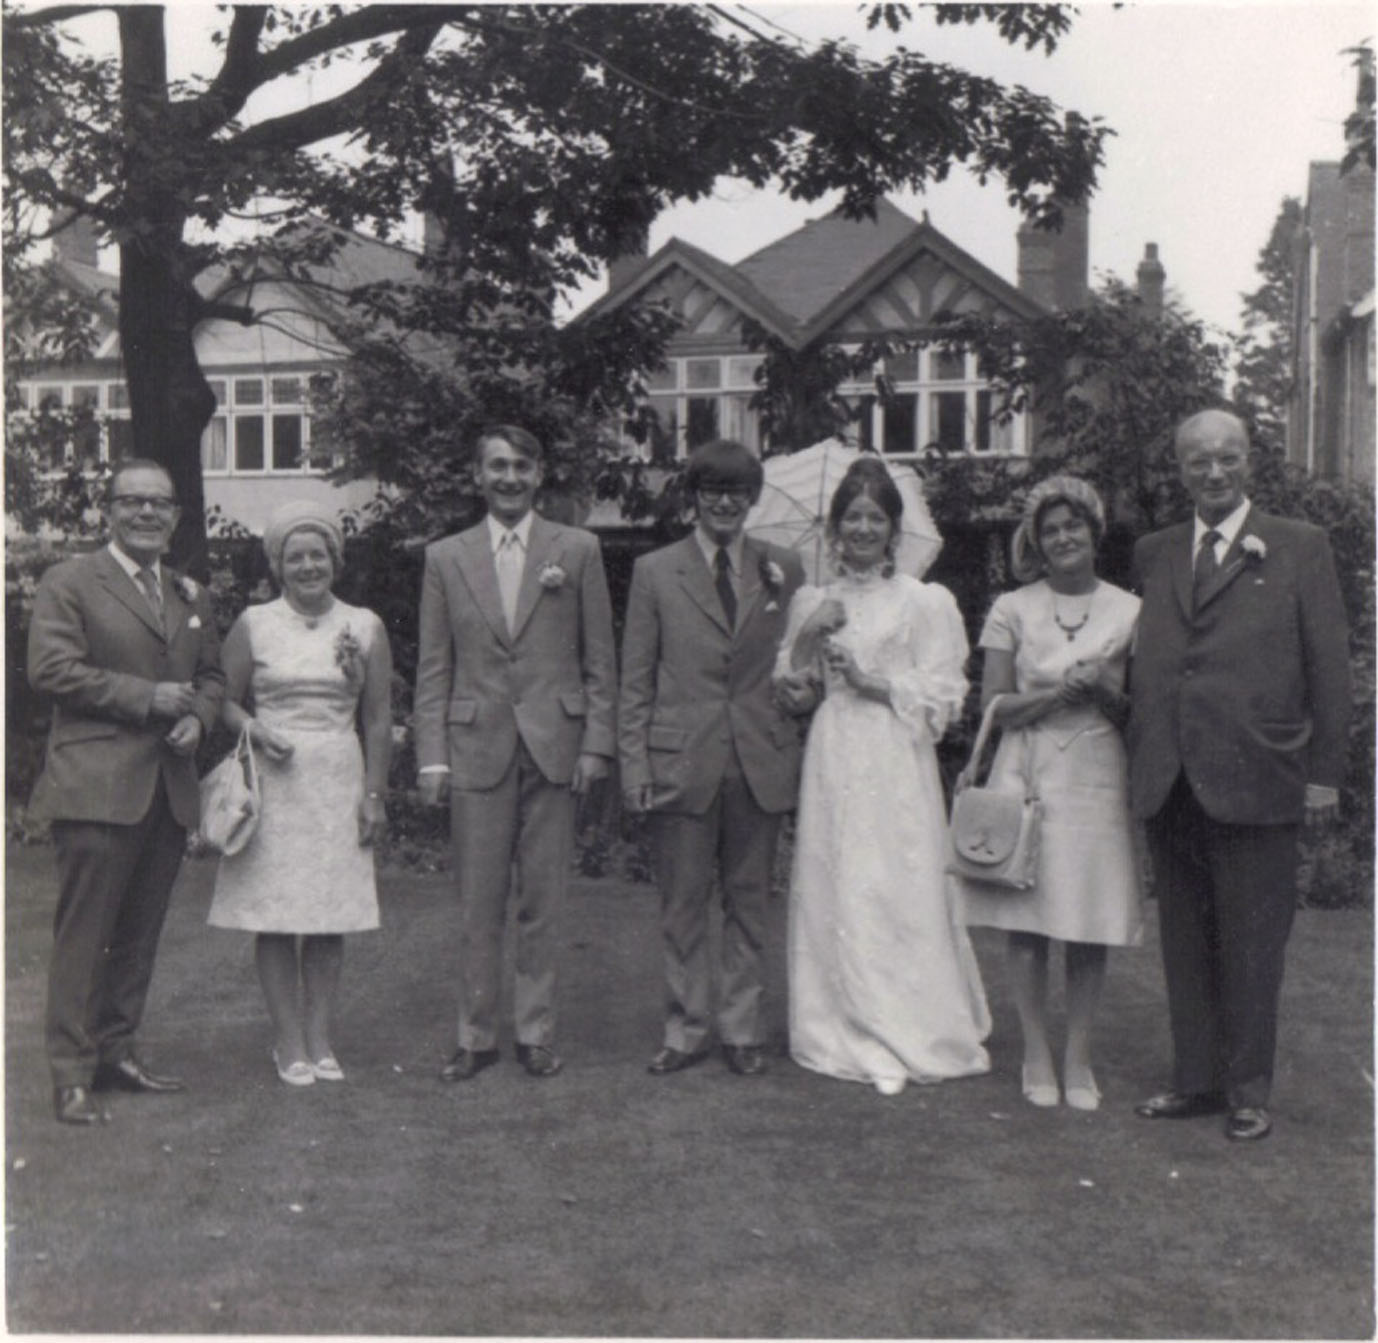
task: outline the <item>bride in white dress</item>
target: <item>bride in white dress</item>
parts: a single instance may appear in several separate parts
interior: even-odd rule
[[[783,681],[821,674],[825,694],[811,724],[804,759],[790,895],[788,946],[790,1053],[801,1066],[835,1077],[872,1083],[884,1094],[897,1094],[909,1080],[924,1082],[987,1072],[990,1019],[974,954],[945,877],[945,810],[934,747],[965,699],[967,640],[954,599],[945,588],[895,573],[892,558],[903,504],[883,462],[863,456],[848,471],[829,506],[829,536],[839,555],[841,576],[824,587],[802,587],[794,598],[775,674]]]

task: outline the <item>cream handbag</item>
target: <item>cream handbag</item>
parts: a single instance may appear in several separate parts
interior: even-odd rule
[[[993,726],[995,710],[1003,696],[997,694],[986,707],[967,767],[958,780],[949,826],[949,852],[947,869],[950,873],[987,886],[1017,891],[1030,890],[1036,879],[1041,809],[1026,757],[1023,786],[994,788],[976,785],[982,756]]]

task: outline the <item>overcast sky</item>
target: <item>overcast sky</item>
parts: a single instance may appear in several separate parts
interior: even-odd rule
[[[736,10],[752,26],[809,40],[843,36],[877,57],[901,42],[930,56],[1042,92],[1064,107],[1101,117],[1115,130],[1091,210],[1091,270],[1132,280],[1146,241],[1158,242],[1169,285],[1196,315],[1228,331],[1237,327],[1241,293],[1257,286],[1255,264],[1284,195],[1305,195],[1308,162],[1342,157],[1344,119],[1354,104],[1355,76],[1344,49],[1378,33],[1378,3],[1151,3],[1133,5],[1085,4],[1053,56],[1007,46],[988,25],[939,29],[923,12],[897,36],[883,29],[867,34],[862,4],[753,5]],[[651,230],[652,249],[677,235],[731,263],[829,209],[835,199],[803,206],[732,183],[721,183],[713,199],[668,210]],[[926,207],[934,225],[1009,280],[1015,280],[1017,214],[1006,205],[999,182],[981,187],[959,169],[924,196],[902,195],[896,202],[915,215]],[[169,52],[182,73],[209,71],[208,34],[226,19],[211,6],[181,0],[169,7]],[[256,97],[247,112],[251,120],[333,91],[333,71],[308,81],[282,81]],[[105,15],[82,21],[86,39],[98,48],[113,41],[113,25]],[[576,299],[577,308],[602,291],[594,285]]]

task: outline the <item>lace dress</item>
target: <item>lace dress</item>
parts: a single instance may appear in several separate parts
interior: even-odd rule
[[[1038,933],[1060,940],[1113,945],[1137,945],[1142,939],[1143,913],[1139,873],[1128,801],[1127,757],[1120,731],[1093,705],[1058,709],[1026,728],[1003,733],[989,773],[991,782],[1012,784],[1029,770],[1042,803],[1037,880],[1031,891],[990,893],[978,883],[955,879],[962,892],[967,924]],[[1045,689],[1060,683],[1067,669],[1077,661],[1107,661],[1122,685],[1140,604],[1138,597],[1102,580],[1086,610],[1086,624],[1076,628],[1072,639],[1056,624],[1053,591],[1041,580],[997,597],[981,634],[981,647],[1012,651],[1017,691]]]
[[[825,588],[803,587],[793,600],[776,673],[789,671],[790,648],[803,622],[825,597],[838,596],[847,610],[847,622],[833,638],[850,649],[862,670],[885,676],[891,682],[893,707],[858,696],[843,680],[828,674],[825,697],[811,723],[805,752],[790,895],[788,943],[790,1053],[801,1066],[832,1076],[895,1088],[909,1080],[925,1082],[988,1071],[990,1061],[982,1044],[991,1023],[974,954],[944,876],[946,817],[934,747],[964,699],[967,643],[955,602],[947,589],[900,575],[891,578],[843,579]]]
[[[358,844],[357,811],[364,787],[363,755],[356,725],[363,657],[382,628],[375,613],[337,601],[324,616],[307,619],[281,599],[247,609],[239,618],[247,624],[253,664],[250,689],[255,717],[293,743],[293,755],[284,763],[273,763],[257,752],[263,811],[254,838],[238,855],[221,857],[209,919],[213,926],[263,932],[310,934],[344,933],[376,928],[379,923],[372,849]],[[347,675],[340,659],[351,643],[358,647],[354,677]]]

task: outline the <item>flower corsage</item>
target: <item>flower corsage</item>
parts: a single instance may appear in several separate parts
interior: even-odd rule
[[[194,603],[200,591],[198,584],[190,577],[179,573],[173,580],[173,587],[181,599],[188,604]]]
[[[1260,563],[1266,558],[1267,550],[1265,542],[1259,537],[1249,533],[1241,539],[1240,545],[1242,553],[1247,560],[1255,564]]]
[[[353,685],[361,684],[363,680],[363,648],[350,627],[346,625],[337,635],[334,645],[334,656],[336,665],[341,668],[347,680]]]
[[[765,610],[769,612],[779,610],[779,599],[785,580],[784,572],[780,565],[767,556],[762,555],[759,567],[760,579],[767,592],[768,600]]]
[[[541,587],[550,591],[556,591],[563,587],[567,581],[568,575],[562,566],[554,562],[550,562],[542,566],[538,574],[538,581]]]

